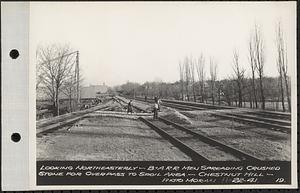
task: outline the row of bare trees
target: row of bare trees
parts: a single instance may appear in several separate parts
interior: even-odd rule
[[[290,81],[287,70],[287,51],[284,39],[281,25],[276,26],[277,67],[279,75],[278,77],[267,77],[264,72],[265,68],[265,44],[260,25],[255,25],[248,41],[248,51],[247,55],[249,64],[242,64],[240,58],[241,56],[237,49],[233,50],[232,61],[232,65],[233,73],[224,79],[218,79],[218,64],[215,58],[210,56],[207,61],[205,56],[201,53],[198,57],[188,56],[184,57],[179,63],[179,81],[174,83],[154,82],[147,82],[142,85],[135,83],[129,90],[129,83],[123,86],[123,91],[129,95],[140,96],[158,96],[168,98],[173,98],[177,99],[222,105],[235,105],[239,107],[261,108],[266,110],[266,103],[274,108],[278,110],[291,111],[290,92]],[[245,66],[250,66],[248,74]],[[208,66],[209,72],[206,76],[206,69]],[[281,103],[281,108],[278,104]]]
[[[196,97],[200,95],[200,102],[204,102],[206,98],[204,91],[206,79],[205,78],[205,58],[202,53],[198,58],[193,58],[192,56],[184,58],[183,62],[179,62],[180,85],[181,89],[181,99],[190,101],[192,96],[193,101],[197,101]],[[212,90],[214,90],[214,86],[216,79],[217,71],[216,73],[217,67],[217,66],[215,62],[212,57],[210,60],[211,69],[210,73],[211,77],[211,80]],[[196,92],[197,82],[199,83],[198,86],[199,93]],[[196,79],[195,73],[197,75],[198,81]],[[214,94],[212,94],[212,98],[214,98]]]
[[[202,52],[198,58],[189,57],[185,57],[183,63],[179,63],[180,80],[181,86],[181,95],[182,100],[186,100],[190,101],[190,90],[192,91],[193,101],[197,102],[197,96],[200,96],[200,102],[204,102],[210,97],[213,104],[215,103],[217,95],[220,103],[221,90],[220,85],[216,85],[217,79],[217,63],[212,56],[209,61],[210,67],[210,73],[209,84],[211,88],[209,97],[206,92],[205,94],[205,87],[207,83],[206,81],[205,64],[205,58]],[[196,70],[197,77],[199,82],[195,81],[195,68]],[[196,87],[198,84],[198,94],[196,91]]]
[[[264,44],[261,29],[258,25],[255,25],[254,31],[251,35],[249,42],[249,60],[251,69],[252,79],[252,94],[254,101],[255,107],[258,108],[257,87],[255,83],[256,71],[258,76],[259,82],[258,86],[260,94],[261,108],[265,110],[265,97],[263,80],[264,78],[264,67],[265,63]],[[283,111],[286,111],[285,104],[285,92],[288,104],[288,111],[292,110],[291,109],[289,87],[289,80],[287,72],[287,53],[286,46],[284,42],[283,34],[281,25],[282,24],[278,23],[276,31],[276,36],[277,58],[277,68],[279,73],[279,77],[280,95],[282,106]],[[285,84],[285,89],[284,87]]]
[[[246,69],[244,69],[240,63],[240,57],[237,50],[233,50],[233,60],[232,64],[233,70],[233,76],[231,79],[235,82],[230,88],[235,92],[228,91],[229,86],[227,84],[224,90],[224,85],[217,80],[217,64],[214,58],[210,57],[209,64],[210,69],[207,81],[205,75],[205,58],[202,53],[196,60],[192,56],[184,58],[183,62],[179,63],[180,80],[181,88],[181,98],[184,100],[190,100],[190,89],[192,90],[193,98],[196,102],[195,85],[194,70],[196,67],[198,79],[200,102],[205,102],[207,96],[204,92],[205,86],[208,82],[210,90],[210,99],[214,105],[217,97],[220,105],[220,98],[224,95],[230,103],[231,98],[237,99],[239,108],[243,106],[243,101],[247,100],[250,104],[250,108],[259,108],[266,109],[266,104],[265,87],[264,83],[266,78],[264,73],[265,61],[265,46],[261,28],[259,25],[255,24],[254,29],[251,34],[248,44],[248,57],[250,66],[251,74],[249,78],[245,77]],[[279,74],[280,97],[283,111],[290,111],[291,107],[289,88],[289,78],[287,72],[287,51],[280,23],[277,26],[276,34],[277,60],[277,66]],[[288,109],[286,109],[285,102],[285,98],[287,99]],[[223,93],[226,89],[227,93]]]

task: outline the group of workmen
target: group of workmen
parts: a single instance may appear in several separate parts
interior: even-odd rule
[[[153,115],[153,119],[156,120],[158,119],[158,113],[160,110],[161,101],[158,97],[154,97],[154,102],[153,111],[151,112],[155,113]],[[127,113],[133,113],[133,108],[132,101],[131,99],[128,103],[127,108]],[[144,99],[147,100],[147,98]]]

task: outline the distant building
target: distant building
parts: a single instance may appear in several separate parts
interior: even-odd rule
[[[84,87],[81,87],[80,92],[80,98],[82,99],[86,99],[99,97],[103,97],[108,95],[108,87],[104,84],[100,85],[92,85]],[[48,95],[48,90],[44,87],[39,87],[36,91],[36,100],[39,101],[47,100],[51,100],[51,98],[49,94]],[[66,93],[62,92],[60,92],[59,99],[69,99],[69,97]],[[73,93],[72,96],[73,99],[77,98],[76,97],[76,93]]]
[[[102,85],[91,85],[86,87],[82,87],[80,91],[80,93],[81,99],[90,98],[102,97],[107,95],[108,93],[108,87],[104,84]]]

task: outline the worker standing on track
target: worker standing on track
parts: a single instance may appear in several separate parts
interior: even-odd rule
[[[127,115],[129,113],[133,113],[132,106],[132,100],[130,100],[127,107]]]
[[[161,99],[159,97],[157,102],[158,106],[158,111],[160,111],[161,101]]]
[[[153,119],[156,120],[158,119],[158,109],[159,107],[158,103],[158,99],[156,96],[154,99],[155,104],[154,102],[154,111],[153,109],[154,114]]]

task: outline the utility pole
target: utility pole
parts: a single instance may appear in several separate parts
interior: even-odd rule
[[[77,104],[80,104],[80,96],[79,85],[80,79],[79,74],[80,76],[79,71],[79,51],[77,51],[76,54],[76,65],[75,70],[76,76],[75,74],[76,78],[76,94]]]

